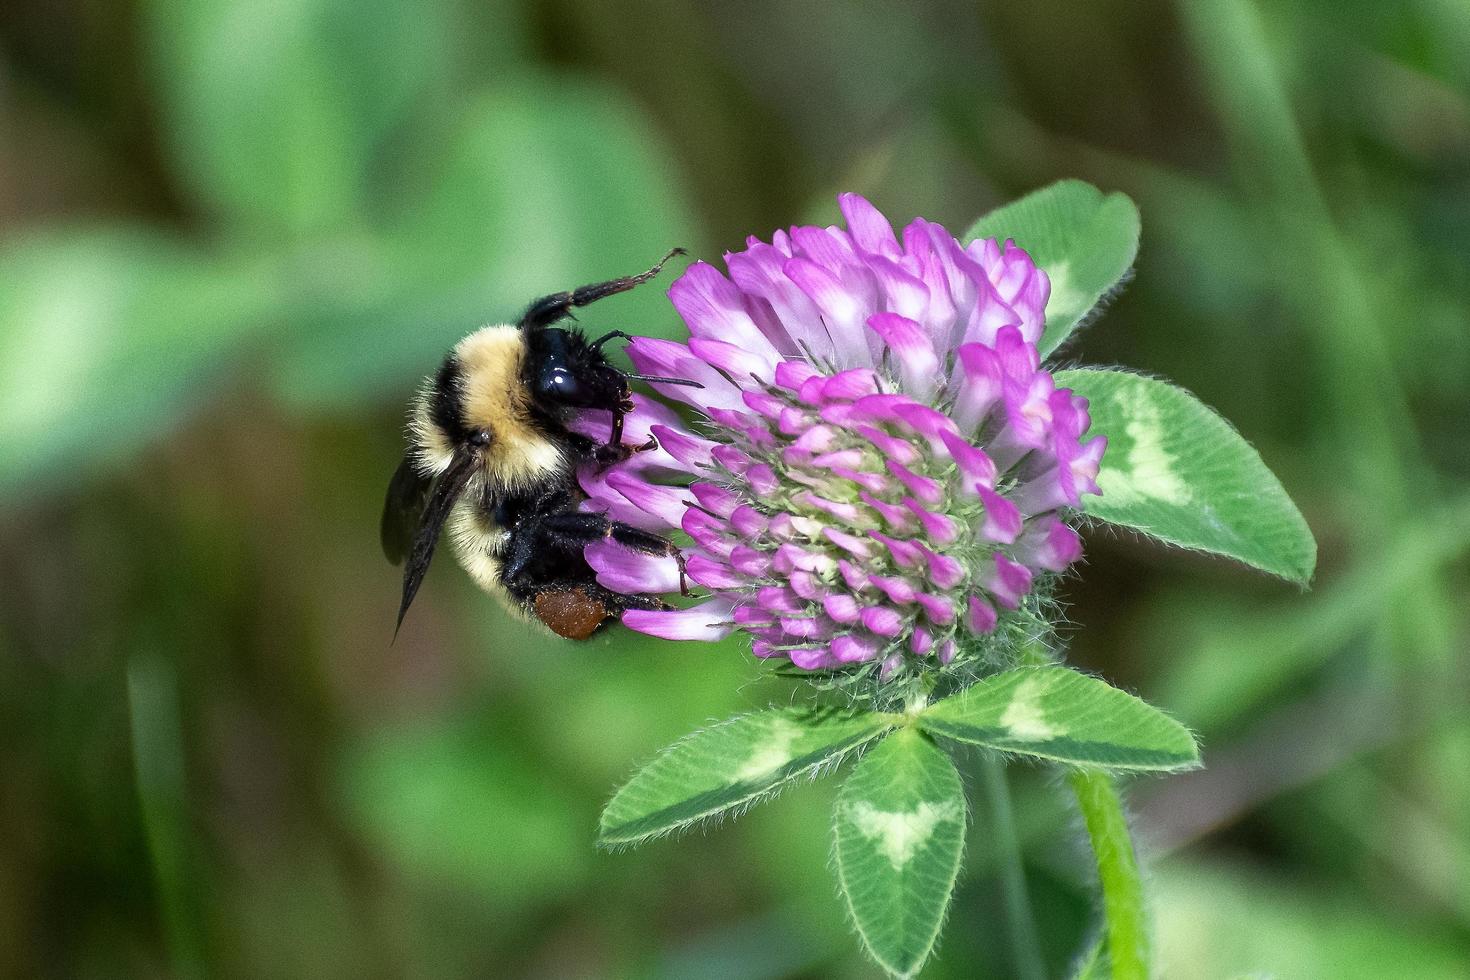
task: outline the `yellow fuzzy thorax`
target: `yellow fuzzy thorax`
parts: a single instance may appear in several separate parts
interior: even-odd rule
[[[520,329],[509,325],[488,325],[462,339],[455,347],[455,356],[461,366],[463,380],[462,401],[465,425],[490,431],[491,439],[481,475],[475,478],[507,492],[524,491],[543,483],[566,465],[559,447],[545,436],[532,420],[530,401],[522,376],[525,347]],[[417,452],[421,471],[430,474],[442,473],[450,464],[454,449],[429,416],[429,385],[417,399],[409,430]]]

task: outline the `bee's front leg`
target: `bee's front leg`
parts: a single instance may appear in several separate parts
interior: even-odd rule
[[[601,471],[626,460],[636,453],[650,451],[658,448],[658,442],[651,434],[645,442],[636,446],[625,445],[622,441],[625,415],[632,412],[634,407],[630,400],[625,400],[612,410],[612,425],[608,442],[595,448],[593,455]]]

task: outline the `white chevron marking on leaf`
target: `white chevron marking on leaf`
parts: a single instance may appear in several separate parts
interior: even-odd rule
[[[855,802],[848,807],[848,814],[853,824],[864,837],[876,842],[878,848],[888,859],[895,870],[901,871],[915,853],[929,838],[940,823],[961,820],[963,816],[960,804],[952,799],[936,804],[924,800],[912,811],[894,812],[879,810],[866,802]]]

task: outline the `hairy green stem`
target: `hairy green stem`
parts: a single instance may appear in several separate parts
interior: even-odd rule
[[[1109,959],[1113,980],[1148,980],[1150,959],[1146,911],[1136,854],[1119,795],[1111,777],[1104,772],[1093,770],[1075,770],[1068,776],[1083,816],[1096,861],[1103,898]]]
[[[985,753],[981,763],[991,818],[991,840],[997,854],[1011,950],[1013,975],[1022,980],[1044,980],[1046,974],[1029,901],[1020,845],[1016,829],[1004,761],[995,753]]]

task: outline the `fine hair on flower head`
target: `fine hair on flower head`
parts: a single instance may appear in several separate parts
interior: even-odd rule
[[[845,671],[888,680],[962,662],[1025,609],[1047,580],[1080,557],[1080,539],[1067,521],[1085,494],[1094,494],[1105,438],[1083,439],[1090,425],[1086,399],[1058,387],[1037,353],[1051,283],[1027,253],[1012,243],[979,239],[964,246],[939,224],[916,218],[897,235],[884,215],[858,194],[838,197],[847,227],[795,227],[725,256],[727,274],[702,261],[690,266],[668,291],[691,336],[686,343],[638,337],[627,351],[640,373],[698,381],[703,388],[654,385],[661,396],[693,407],[699,422],[687,426],[670,406],[638,395],[626,425],[629,439],[653,438],[658,446],[607,469],[581,472],[586,507],[659,534],[686,533],[687,576],[711,594],[689,608],[624,613],[623,622],[632,629],[669,639],[712,640],[743,630],[756,657],[785,660],[805,671]],[[676,593],[678,564],[599,541],[585,550],[602,586],[625,593]],[[580,423],[592,435],[607,423],[589,417]]]

